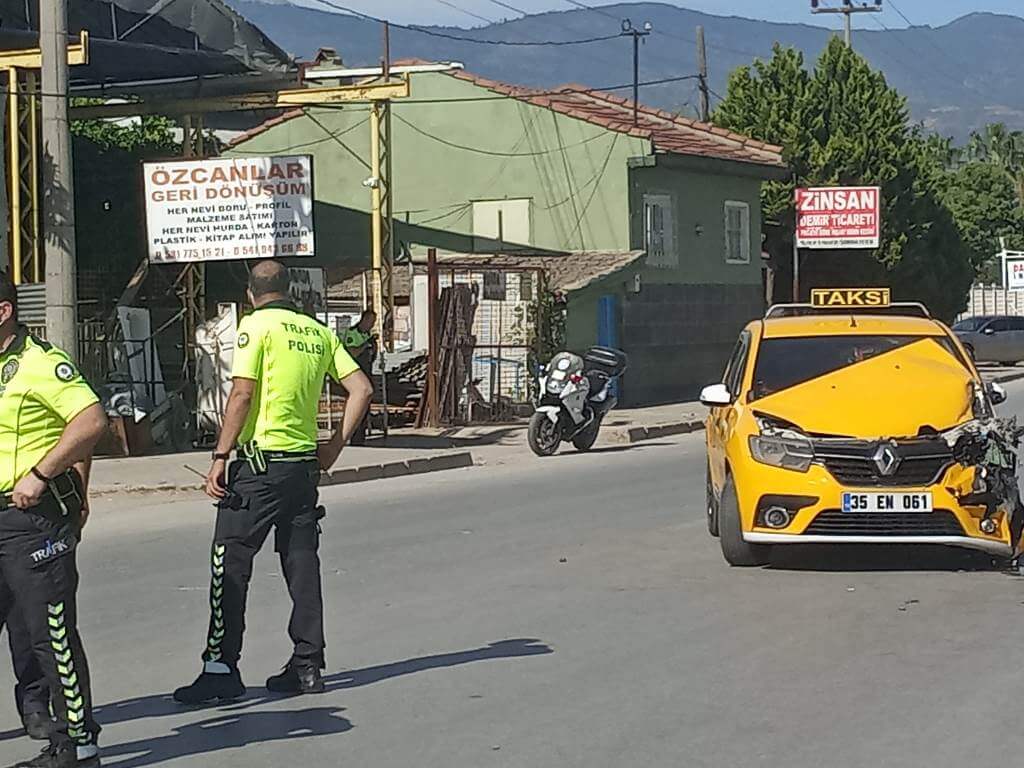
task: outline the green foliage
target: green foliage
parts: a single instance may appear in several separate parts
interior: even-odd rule
[[[970,252],[971,263],[980,280],[987,282],[999,282],[1001,265],[996,255],[1000,249],[1000,237],[1005,238],[1008,249],[1024,248],[1024,211],[1019,202],[1013,180],[997,165],[985,162],[969,162],[948,174],[942,192],[942,199],[951,212],[960,230],[963,239]]]
[[[140,118],[119,121],[97,120],[84,120],[72,121],[70,128],[72,134],[92,141],[102,149],[118,148],[142,158],[154,158],[181,155],[181,144],[174,139],[175,122],[163,116],[144,116]],[[89,99],[74,99],[72,103],[76,106],[102,104],[103,100]]]
[[[884,77],[838,39],[832,39],[812,71],[806,70],[801,53],[776,45],[773,58],[736,71],[730,78],[728,95],[712,117],[717,124],[783,147],[784,156],[796,178],[764,185],[762,205],[766,219],[780,221],[789,232],[794,224],[793,194],[794,186],[875,185],[882,187],[882,242],[877,252],[852,251],[810,254],[804,258],[806,284],[869,284],[887,281],[900,299],[924,301],[938,316],[950,318],[964,307],[973,272],[970,253],[949,210],[939,197],[945,171],[943,157],[951,151],[948,142],[925,137],[909,125],[906,99],[888,85]]]

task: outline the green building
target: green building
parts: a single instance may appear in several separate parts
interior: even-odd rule
[[[691,399],[702,385],[718,378],[741,325],[763,312],[762,226],[759,201],[762,182],[787,174],[779,149],[718,128],[642,106],[635,113],[632,102],[575,85],[544,92],[489,81],[458,71],[412,74],[412,97],[393,103],[392,187],[397,239],[413,254],[431,246],[452,253],[538,252],[557,253],[646,251],[642,266],[607,276],[569,295],[566,324],[567,346],[579,350],[596,343],[618,346],[629,352],[631,366],[623,389],[624,402],[633,405]],[[310,154],[314,157],[318,261],[354,272],[369,265],[369,148],[368,111],[366,105],[314,108],[286,113],[239,137],[226,155]]]

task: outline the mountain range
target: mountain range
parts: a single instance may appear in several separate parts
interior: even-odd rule
[[[427,32],[391,27],[391,57],[462,62],[468,71],[504,82],[546,88],[569,82],[604,88],[632,83],[632,43],[620,37],[584,45],[516,46],[484,44],[472,41],[568,41],[616,35],[627,17],[638,29],[647,21],[654,27],[640,50],[640,80],[646,83],[696,73],[695,28],[703,25],[707,42],[710,86],[716,95],[725,93],[728,74],[736,68],[769,56],[774,42],[802,50],[808,62],[814,61],[833,32],[813,25],[777,23],[706,14],[662,3],[623,3],[584,9],[549,12],[467,29],[456,27],[426,27]],[[1001,122],[1014,129],[1024,129],[1024,58],[1020,54],[1020,41],[1024,39],[1024,18],[976,12],[941,27],[885,28],[884,14],[857,15],[853,45],[908,98],[912,118],[935,132],[961,141],[988,123]],[[333,47],[351,67],[378,63],[382,53],[381,25],[368,19],[292,5],[285,0],[228,0],[229,4],[262,29],[277,44],[298,58],[309,60],[320,47]],[[644,86],[640,100],[655,106],[694,115],[698,99],[694,80]]]

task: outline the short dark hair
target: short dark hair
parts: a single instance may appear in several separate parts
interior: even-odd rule
[[[14,310],[14,317],[17,318],[17,290],[13,282],[8,275],[6,271],[0,271],[0,303],[6,302],[11,304]]]
[[[279,262],[274,260],[264,260],[254,266],[250,273],[248,282],[249,288],[254,298],[258,298],[272,294],[288,295],[291,284],[290,276],[287,268]]]

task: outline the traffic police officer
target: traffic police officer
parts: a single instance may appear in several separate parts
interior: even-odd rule
[[[15,703],[26,734],[34,740],[48,740],[50,729],[50,696],[44,672],[34,654],[28,628],[10,590],[0,582],[0,617],[6,617],[6,626],[16,682]],[[5,621],[0,618],[0,629]]]
[[[377,317],[375,312],[371,309],[366,309],[362,314],[357,324],[346,330],[341,338],[346,350],[368,377],[372,377],[372,368],[376,355],[375,337],[373,331]],[[369,423],[369,411],[361,420],[351,438],[351,445],[364,445]]]
[[[253,561],[272,529],[293,606],[288,630],[295,651],[281,674],[267,680],[267,689],[282,693],[315,693],[323,691],[324,641],[318,521],[323,515],[317,489],[320,471],[331,468],[368,406],[373,387],[330,329],[298,311],[288,298],[290,280],[286,268],[276,261],[263,261],[251,270],[248,293],[255,310],[240,322],[234,354],[232,388],[206,486],[207,493],[219,502],[212,551],[211,614],[202,672],[192,685],[177,690],[173,697],[182,704],[194,704],[239,698],[246,691],[237,668],[241,653],[246,602]],[[317,411],[326,375],[341,384],[350,395],[342,424],[329,442],[317,447]],[[226,461],[235,447],[238,451],[225,480]]]
[[[76,598],[78,582],[76,551],[87,512],[85,496],[91,452],[106,428],[106,416],[95,395],[64,353],[32,336],[17,322],[16,289],[4,274],[0,278],[0,522],[0,594],[9,596],[0,602],[0,623],[11,614],[11,595],[16,599],[15,620],[23,619],[33,654],[48,683],[54,718],[49,745],[36,759],[16,764],[16,768],[91,768],[100,764],[96,739],[100,729],[93,719],[88,666],[78,631]]]

